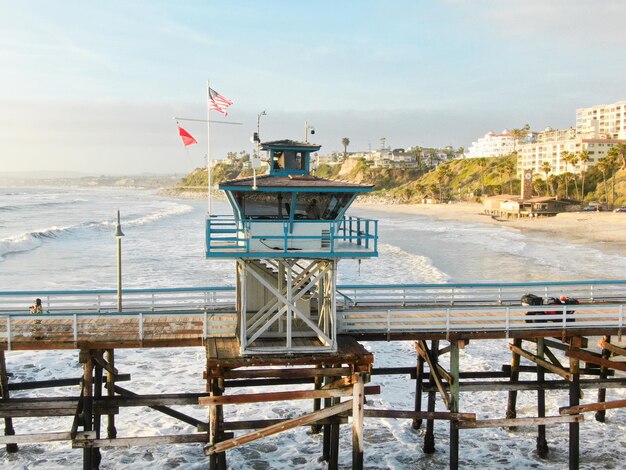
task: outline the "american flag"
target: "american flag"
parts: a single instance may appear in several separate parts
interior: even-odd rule
[[[213,89],[209,88],[209,94],[210,108],[215,110],[227,116],[226,108],[233,104],[233,102],[221,95]]]

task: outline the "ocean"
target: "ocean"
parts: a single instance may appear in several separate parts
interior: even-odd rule
[[[101,188],[0,188],[0,290],[115,289],[117,276],[116,241],[113,234],[118,208],[121,213],[124,288],[234,285],[234,261],[204,259],[204,225],[207,201],[183,200],[160,196],[151,191]],[[345,260],[339,263],[338,283],[407,283],[492,282],[622,279],[626,270],[626,255],[602,243],[582,245],[540,233],[526,232],[493,225],[438,220],[424,216],[369,211],[362,206],[348,213],[379,220],[379,258],[361,261]],[[461,466],[491,468],[563,468],[567,466],[567,425],[548,427],[549,458],[542,460],[536,456],[534,428],[469,430],[460,432]],[[204,352],[201,348],[116,350],[116,368],[133,376],[127,388],[155,393],[203,391]],[[448,468],[448,423],[435,423],[435,435],[438,452],[427,456],[421,451],[424,430],[412,430],[410,420],[374,419],[365,421],[365,467],[379,469]],[[321,435],[311,435],[304,428],[228,451],[228,464],[235,469],[303,468],[321,469]],[[596,423],[590,413],[581,427],[581,468],[621,468],[626,452],[626,417],[623,411],[608,410],[606,424]],[[101,469],[151,467],[155,469],[207,468],[201,445],[104,449]],[[6,362],[15,382],[80,376],[77,351],[8,352]],[[57,469],[82,468],[82,452],[64,443],[22,445],[18,454],[8,454],[0,447],[0,467],[10,469],[43,468]],[[117,417],[118,436],[162,434],[193,431],[190,427],[155,411],[137,409]],[[476,341],[461,352],[461,370],[497,370],[511,359],[505,341]],[[414,384],[406,377],[376,377],[372,383],[382,385],[382,394],[367,399],[373,407],[413,408]],[[461,411],[477,412],[479,419],[503,418],[507,393],[461,393]],[[413,342],[371,343],[364,343],[375,355],[376,366],[415,365]],[[303,404],[299,411],[278,403],[263,407],[247,406],[234,411],[226,407],[226,419],[291,417],[309,410],[310,403]],[[72,418],[38,419],[14,419],[16,433],[69,430]],[[340,468],[351,468],[351,435],[348,426],[341,433]],[[547,415],[555,415],[567,402],[566,392],[547,393]],[[530,392],[518,394],[518,416],[532,413],[537,396]],[[207,410],[196,406],[178,408],[200,419],[206,419]],[[78,395],[78,387],[45,390],[45,394]],[[231,213],[225,202],[213,201],[213,213]],[[626,398],[625,390],[607,390],[607,400]],[[14,392],[12,396],[37,396],[40,392]]]

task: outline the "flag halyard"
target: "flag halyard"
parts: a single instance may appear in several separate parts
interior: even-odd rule
[[[211,88],[209,88],[209,96],[210,108],[219,112],[227,116],[228,114],[226,110],[234,102],[226,98]]]

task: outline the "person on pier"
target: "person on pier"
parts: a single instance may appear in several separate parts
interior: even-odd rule
[[[40,298],[36,298],[34,304],[30,306],[30,313],[35,314],[43,313],[42,302]]]

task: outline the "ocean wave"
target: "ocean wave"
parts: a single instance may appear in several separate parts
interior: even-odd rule
[[[163,209],[156,212],[140,216],[132,219],[122,220],[122,226],[139,226],[149,224],[165,218],[188,213],[192,211],[193,207],[189,205],[176,204],[174,205]],[[107,226],[115,225],[116,221],[111,222],[109,221],[103,224]]]
[[[356,271],[347,261],[340,264],[339,283],[345,283],[387,284],[404,283],[445,283],[449,281],[449,276],[434,266],[433,262],[429,257],[410,253],[396,246],[382,243],[378,245],[380,257],[364,260]],[[341,269],[343,265],[346,269]]]
[[[0,260],[9,254],[13,254],[31,251],[37,248],[47,239],[57,238],[61,234],[69,232],[77,228],[76,226],[60,227],[54,226],[51,227],[11,236],[0,240]]]

